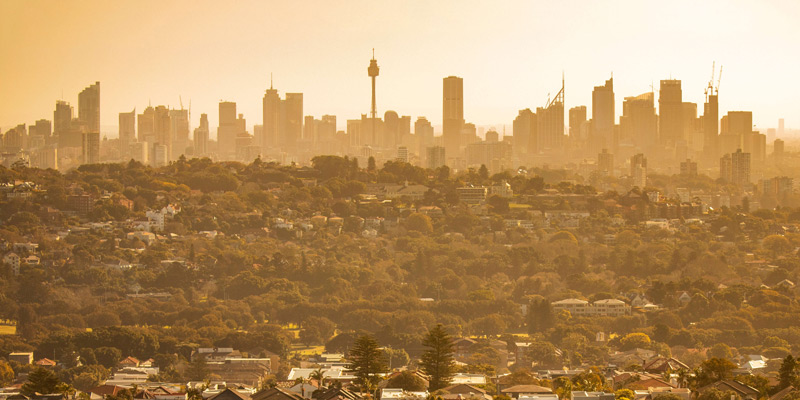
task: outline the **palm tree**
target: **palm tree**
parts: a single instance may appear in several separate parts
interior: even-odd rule
[[[324,380],[325,376],[324,375],[325,371],[320,367],[314,371],[309,375],[310,378],[318,381],[320,390],[324,387]]]

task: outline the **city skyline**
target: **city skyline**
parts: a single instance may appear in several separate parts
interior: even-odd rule
[[[786,71],[796,70],[799,61],[775,51],[788,48],[796,28],[787,25],[799,6],[788,2],[770,2],[766,8],[739,4],[721,9],[714,3],[665,10],[659,20],[644,24],[653,7],[626,3],[626,16],[610,17],[610,11],[595,4],[579,3],[585,10],[607,18],[572,31],[561,23],[548,34],[562,34],[557,49],[530,36],[553,27],[543,15],[562,16],[570,7],[551,8],[529,3],[503,3],[494,10],[479,3],[457,9],[465,25],[451,32],[434,23],[454,3],[412,4],[391,20],[379,12],[386,4],[349,3],[339,11],[318,3],[320,16],[331,10],[331,20],[350,11],[374,16],[356,31],[353,27],[339,26],[322,17],[300,26],[295,48],[289,48],[287,37],[269,41],[252,30],[260,19],[250,16],[232,32],[213,32],[217,38],[210,40],[208,29],[188,28],[189,23],[210,27],[252,12],[264,4],[239,3],[237,9],[212,13],[208,3],[169,3],[159,15],[146,19],[137,3],[82,3],[78,5],[5,2],[0,7],[17,18],[2,27],[4,38],[27,38],[31,41],[1,40],[3,54],[17,54],[24,62],[3,64],[3,76],[15,77],[0,84],[7,98],[0,102],[0,126],[4,129],[50,116],[57,98],[78,105],[74,95],[89,82],[102,81],[101,132],[115,138],[118,113],[160,104],[192,106],[191,127],[196,127],[201,113],[208,114],[212,137],[216,137],[218,100],[234,101],[248,123],[248,131],[262,119],[261,102],[272,72],[278,93],[304,93],[304,116],[337,115],[338,129],[344,129],[347,120],[370,112],[370,82],[362,69],[374,46],[381,69],[377,91],[377,115],[392,109],[401,115],[427,118],[442,134],[441,79],[452,74],[464,79],[464,119],[481,126],[509,127],[520,109],[542,107],[557,91],[562,72],[566,75],[566,109],[586,104],[591,114],[592,89],[614,75],[616,116],[621,116],[623,98],[650,91],[650,85],[669,78],[682,80],[683,100],[701,104],[713,61],[725,66],[720,93],[720,116],[727,111],[752,110],[755,124],[761,129],[776,126],[778,118],[785,118],[788,130],[798,125],[791,96],[799,90]],[[34,12],[58,29],[61,24],[77,24],[78,28],[45,41],[45,34],[23,23]],[[268,25],[270,32],[281,28],[281,24],[300,24],[298,11],[273,3],[269,5],[288,22]],[[491,22],[494,15],[517,21],[508,11],[515,8],[535,22],[536,27]],[[701,35],[682,49],[661,40],[672,28],[672,43]],[[181,11],[195,18],[170,19],[172,31],[186,28],[178,34],[159,26]],[[32,63],[34,56],[67,57],[57,63]],[[753,24],[746,30],[729,22],[747,15]],[[227,44],[239,42],[245,53],[220,52]],[[133,14],[111,28],[108,21],[120,13]],[[440,40],[425,44],[413,39],[419,35],[433,35]],[[87,15],[102,12],[110,18],[88,23]],[[69,55],[97,52],[99,62]],[[649,25],[639,39],[625,34]],[[342,45],[324,46],[317,42],[326,37]],[[597,38],[586,40],[592,27],[602,31]],[[715,18],[694,17],[695,13],[712,12]],[[111,39],[119,48],[109,53],[106,46]],[[530,51],[506,51],[515,47],[530,46]],[[742,44],[759,42],[744,53]],[[581,22],[588,17],[576,13],[573,18]],[[128,23],[138,28],[125,34]],[[421,29],[408,30],[409,23]],[[108,27],[108,35],[97,35]],[[161,40],[148,44],[147,38]],[[672,18],[672,24],[660,20]]]

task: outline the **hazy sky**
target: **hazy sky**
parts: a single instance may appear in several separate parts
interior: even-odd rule
[[[800,6],[799,1],[442,1],[58,1],[2,0],[0,31],[0,125],[4,128],[42,118],[52,119],[55,100],[62,98],[77,106],[77,92],[95,81],[101,81],[101,125],[115,137],[119,111],[143,110],[149,102],[179,107],[179,95],[187,108],[191,100],[193,126],[197,126],[200,113],[208,113],[211,126],[217,127],[218,100],[236,101],[250,128],[261,121],[261,99],[272,71],[279,92],[303,92],[305,115],[336,114],[340,126],[370,110],[370,86],[367,70],[373,46],[381,69],[378,79],[378,111],[395,110],[401,115],[425,116],[436,125],[441,125],[443,77],[453,74],[464,78],[466,120],[482,125],[510,126],[519,109],[541,107],[560,88],[562,71],[566,74],[566,106],[587,105],[591,109],[591,90],[614,73],[618,116],[623,98],[650,91],[650,84],[670,77],[682,80],[684,101],[702,103],[704,88],[710,77],[712,60],[724,66],[720,95],[720,110],[754,110],[754,122],[762,127],[775,127],[779,117],[785,117],[787,127],[800,127],[800,57],[798,53]]]

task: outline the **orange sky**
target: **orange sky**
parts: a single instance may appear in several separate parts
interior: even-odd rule
[[[272,71],[279,92],[304,92],[306,115],[336,114],[340,125],[369,111],[370,91],[366,70],[373,46],[381,69],[378,81],[378,113],[391,109],[402,115],[427,116],[436,126],[441,124],[442,77],[455,74],[464,78],[466,120],[481,125],[509,126],[519,109],[540,106],[559,89],[562,70],[566,75],[566,106],[591,105],[591,87],[602,84],[613,70],[619,115],[623,97],[649,91],[651,83],[670,77],[683,80],[684,100],[701,103],[713,60],[724,65],[720,96],[720,110],[752,110],[759,127],[776,127],[778,118],[785,117],[787,128],[799,126],[800,58],[798,52],[800,1],[716,1],[712,2],[600,1],[265,1],[56,1],[4,0],[0,2],[0,78],[0,125],[4,130],[19,123],[31,123],[40,118],[51,119],[55,101],[61,97],[77,106],[77,92],[95,81],[101,81],[101,122],[104,132],[116,136],[117,113],[162,104],[178,107],[180,95],[185,106],[192,103],[192,125],[197,126],[200,113],[208,113],[211,125],[216,127],[218,100],[236,101],[250,128],[261,120],[261,99]]]

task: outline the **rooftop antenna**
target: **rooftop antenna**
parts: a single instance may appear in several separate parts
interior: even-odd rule
[[[270,76],[270,90],[273,90],[273,75],[271,71]]]

